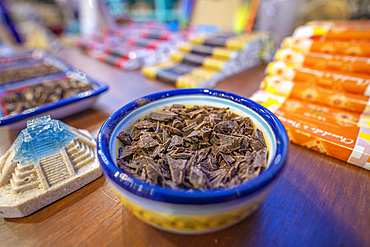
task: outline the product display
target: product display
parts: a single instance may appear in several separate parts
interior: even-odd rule
[[[77,42],[77,46],[81,48],[84,52],[93,57],[125,70],[134,70],[146,65],[151,65],[168,59],[169,52],[177,50],[179,45],[185,40],[185,32],[177,32],[167,31],[161,27],[150,28],[145,26],[129,25],[123,28],[119,28],[110,32],[96,33],[86,38],[82,38]],[[124,62],[118,59],[125,59]]]
[[[329,0],[323,1],[270,0],[224,1],[195,0],[165,1],[80,0],[68,1],[9,1],[0,1],[0,194],[1,246],[313,246],[370,246],[369,204],[370,134],[370,1]]]
[[[0,64],[0,126],[7,125],[15,129],[23,129],[26,123],[26,120],[49,114],[53,117],[64,117],[88,109],[95,101],[100,94],[106,91],[108,87],[86,76],[86,74],[78,70],[61,60],[44,52],[35,50],[35,51],[13,53],[14,59],[9,56],[6,58],[8,62],[4,62]],[[22,60],[17,60],[19,57],[28,59]]]
[[[6,91],[0,93],[1,108],[4,109],[3,115],[6,116],[6,115],[19,113],[25,110],[43,105],[51,102],[55,102],[64,98],[67,98],[74,95],[79,93],[88,91],[93,89],[93,85],[89,82],[85,83],[81,81],[71,78],[67,78],[63,79],[59,79],[46,82],[35,85],[28,86]]]
[[[257,66],[263,62],[261,55],[264,50],[268,50],[269,37],[267,33],[259,32],[249,34],[237,35],[232,34],[228,35],[202,35],[194,36],[190,39],[190,43],[184,43],[179,46],[179,51],[171,53],[170,60],[183,66],[187,66],[191,68],[191,75],[196,75],[201,77],[205,77],[206,80],[188,79],[188,74],[185,79],[182,75],[186,73],[173,68],[164,70],[159,73],[157,65],[142,68],[143,74],[149,77],[164,81],[169,82],[168,77],[172,78],[170,83],[182,88],[195,87],[213,87],[221,80],[239,73],[244,70]],[[215,73],[209,73],[208,70],[213,71]],[[164,76],[158,75],[159,74],[164,74]]]
[[[369,156],[370,158],[370,149],[370,97],[369,88],[370,76],[369,71],[370,51],[369,34],[370,22],[366,21],[345,22],[315,21],[296,29],[292,37],[285,38],[279,50],[275,53],[275,61],[268,64],[266,71],[267,76],[263,80],[260,86],[260,90],[250,97],[265,106],[276,114],[287,129],[289,138],[292,142],[322,153],[370,170]]]
[[[264,91],[257,91],[251,98],[269,109],[275,113],[283,124],[287,131],[290,141],[297,144],[318,152],[331,156],[360,167],[370,170],[370,163],[368,159],[370,155],[369,149],[370,135],[370,120],[368,116],[363,120],[359,115],[344,111],[333,110],[325,106],[309,104],[301,101],[292,100],[277,96]]]

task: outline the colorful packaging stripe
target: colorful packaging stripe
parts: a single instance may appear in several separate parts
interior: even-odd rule
[[[264,90],[268,92],[280,95],[288,98],[292,98],[302,100],[309,102],[317,103],[326,105],[349,111],[356,112],[362,114],[370,114],[370,97],[361,95],[337,92],[326,88],[321,87],[306,83],[295,83],[291,81],[285,80],[281,77],[277,76],[269,76],[264,78],[260,86]]]
[[[114,56],[111,55],[103,52],[99,53],[96,53],[95,56],[97,59],[111,65],[113,65],[119,68],[121,68],[127,70],[132,70],[137,69],[140,67],[140,63],[138,61],[134,60],[126,59]]]
[[[239,35],[232,34],[230,35],[203,35],[194,37],[190,39],[190,42],[201,45],[207,45],[211,46],[224,47],[228,49],[241,51],[247,47],[250,42],[263,39],[268,39],[268,34],[263,32],[253,32],[249,34]]]
[[[171,60],[175,62],[180,63],[196,66],[201,66],[212,70],[219,71],[225,66],[226,62],[226,61],[214,58],[207,56],[189,53],[178,52],[170,55]]]
[[[335,91],[347,92],[349,93],[370,96],[370,75],[361,73],[355,73],[336,71],[315,69],[297,66],[294,66],[294,64],[287,64],[283,62],[278,61],[269,63],[266,70],[266,73],[271,76],[280,76],[285,79],[290,80],[294,82],[306,82],[324,87],[329,87]]]
[[[176,86],[176,87],[183,88],[192,88],[197,87],[197,85],[202,83],[206,83],[207,79],[203,77],[189,73],[182,73],[174,71],[170,69],[164,69],[157,67],[152,66],[150,67],[143,67],[142,71],[144,75],[148,77],[153,79],[157,79]]]
[[[290,48],[296,51],[305,53],[310,52],[315,52],[331,54],[337,55],[352,56],[366,57],[370,57],[370,42],[338,41],[324,41],[309,39],[303,39],[288,37],[283,40],[282,44],[282,48]]]
[[[366,22],[361,22],[349,24],[341,23],[343,24],[313,25],[315,24],[301,26],[296,28],[293,34],[293,37],[298,38],[321,38],[327,40],[345,40],[370,41],[370,22],[368,21]]]
[[[307,53],[297,52],[288,48],[280,49],[276,52],[275,56],[275,60],[284,62],[289,63],[293,63],[298,66],[307,67],[318,69],[330,69],[338,71],[342,71],[356,73],[363,73],[370,74],[370,57],[358,57],[348,56],[334,55],[322,53],[317,53],[311,52]]]
[[[198,45],[190,43],[185,43],[187,44],[180,45],[179,50],[183,52],[193,53],[196,54],[208,56],[213,56],[211,57],[224,60],[228,60],[233,59],[237,56],[237,52],[236,51],[220,47],[209,46],[203,45]]]

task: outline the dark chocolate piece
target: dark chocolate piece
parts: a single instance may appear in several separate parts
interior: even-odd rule
[[[149,116],[151,119],[159,121],[167,121],[171,119],[176,116],[177,116],[177,114],[172,112],[162,111],[160,112],[151,112]]]

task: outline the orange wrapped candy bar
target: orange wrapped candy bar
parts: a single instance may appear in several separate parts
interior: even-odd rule
[[[283,49],[279,49],[275,55],[275,60],[284,62],[289,63],[293,63],[299,66],[314,68],[319,69],[330,69],[338,71],[353,72],[370,74],[370,57],[358,57],[348,56],[334,55],[322,53],[308,52],[310,53],[295,52],[294,50],[287,48]]]
[[[326,41],[307,39],[303,39],[288,37],[283,40],[282,45],[283,48],[290,48],[296,51],[305,53],[310,52],[315,52],[332,54],[339,55],[355,56],[366,57],[370,57],[370,42],[361,42],[339,41]]]
[[[277,94],[286,97],[322,104],[337,108],[362,114],[370,114],[370,97],[366,96],[346,93],[335,92],[331,90],[316,86],[306,83],[295,83],[289,80],[285,80],[281,77],[277,76],[269,76],[265,77],[260,86],[261,88],[268,92]]]
[[[293,34],[293,37],[298,38],[311,38],[315,39],[319,38],[325,40],[345,40],[370,41],[370,21],[361,21],[359,22],[355,22],[349,23],[343,22],[331,23],[327,22],[326,24],[321,24],[315,25],[315,23],[311,23],[311,25],[307,25],[301,26],[296,28]]]
[[[260,89],[250,98],[263,105],[275,113],[281,121],[287,130],[290,141],[297,144],[313,150],[361,167],[370,170],[370,129],[366,127],[361,127],[351,124],[342,124],[347,122],[339,121],[330,116],[337,113],[328,114],[332,109],[309,104],[309,105],[301,101],[291,100],[286,100],[286,98],[274,95]],[[354,116],[350,113],[346,113],[344,110],[340,118],[350,117]]]
[[[368,96],[370,96],[370,75],[365,74],[361,73],[354,73],[337,71],[307,68],[306,67],[294,66],[294,64],[288,64],[278,61],[280,62],[272,62],[268,64],[266,71],[267,74],[273,76],[280,76],[285,79],[290,80],[296,82],[307,82],[312,84],[316,84],[320,86],[326,87],[330,87],[332,90],[357,94]]]

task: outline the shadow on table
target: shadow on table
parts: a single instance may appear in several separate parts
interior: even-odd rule
[[[338,229],[338,223],[335,217],[329,214],[322,214],[321,210],[304,194],[286,179],[281,177],[261,207],[253,214],[242,222],[224,230],[213,233],[201,235],[182,235],[174,234],[158,230],[142,222],[136,218],[129,212],[131,220],[129,224],[124,225],[123,229],[128,229],[123,233],[124,242],[129,246],[182,246],[186,247],[193,246],[327,246],[349,244],[353,246],[359,246],[353,244],[359,241],[350,232],[345,229]],[[140,230],[140,237],[136,234]],[[347,233],[343,237],[343,232]]]
[[[73,205],[79,202],[85,198],[89,196],[103,186],[106,182],[105,178],[102,177],[76,191],[43,208],[28,216],[23,218],[5,218],[4,220],[8,222],[14,223],[25,224],[30,224],[43,222],[54,216],[55,216],[66,210],[70,209],[68,208],[73,208]]]

